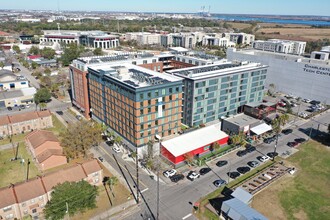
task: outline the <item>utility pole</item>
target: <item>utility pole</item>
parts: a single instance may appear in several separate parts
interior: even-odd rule
[[[279,134],[277,132],[276,137],[276,142],[275,143],[273,156],[272,160],[274,161],[275,159],[275,155],[277,147],[278,142],[278,138]]]
[[[312,132],[313,128],[313,124],[312,124],[309,135],[309,139],[311,139]]]
[[[17,143],[16,153],[15,156],[15,160],[17,160],[18,156],[19,143]]]
[[[137,197],[137,204],[139,204],[139,174],[138,159],[138,148],[136,145],[136,159],[135,157],[136,161],[136,171],[137,181],[136,185],[137,195],[136,199]]]
[[[157,163],[157,211],[156,220],[159,220],[159,206],[160,198],[159,187],[160,165],[161,148],[161,137],[158,135],[155,136],[155,137],[159,142],[159,153]]]

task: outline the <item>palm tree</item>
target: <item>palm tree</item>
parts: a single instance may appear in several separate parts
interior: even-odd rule
[[[278,137],[282,130],[282,126],[284,126],[287,122],[289,120],[289,116],[288,114],[284,114],[280,116],[272,121],[272,128],[273,130],[276,134],[276,140],[274,148],[274,154],[273,159],[274,161],[277,146],[278,142]]]
[[[106,182],[106,183],[109,187],[111,192],[112,192],[113,197],[115,197],[114,192],[113,194],[113,189],[112,187],[116,185],[117,185],[118,181],[118,178],[114,176],[110,177]]]
[[[120,136],[116,136],[114,139],[114,143],[118,145],[119,144],[122,142],[122,138]]]

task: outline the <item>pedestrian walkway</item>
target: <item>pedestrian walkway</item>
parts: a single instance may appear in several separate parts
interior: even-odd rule
[[[0,150],[3,150],[10,149],[14,146],[10,143],[8,144],[0,145]]]
[[[139,208],[136,204],[135,200],[132,199],[132,200],[127,201],[127,202],[111,208],[106,211],[91,218],[89,219],[91,220],[95,220],[112,219],[122,219],[126,214],[127,216],[128,211],[134,210]]]

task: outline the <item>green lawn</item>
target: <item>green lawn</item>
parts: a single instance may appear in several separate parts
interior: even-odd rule
[[[52,115],[53,127],[54,128],[51,128],[47,129],[51,131],[55,133],[54,134],[58,136],[60,133],[65,131],[66,129],[66,128],[58,118],[54,115]]]
[[[21,142],[24,140],[25,136],[26,135],[29,133],[23,133],[25,134],[21,134],[13,135],[12,139],[14,143]],[[2,145],[9,144],[10,142],[10,138],[7,137],[2,140],[0,140],[0,145]]]
[[[18,157],[22,158],[26,161],[23,165],[20,160],[14,161],[10,161],[10,159],[15,157],[14,150],[12,149],[4,150],[0,151],[0,187],[8,186],[10,183],[14,183],[18,182],[23,181],[26,179],[27,169],[27,161],[29,158],[31,162],[30,165],[29,178],[32,178],[40,174],[38,170],[27,151],[26,148],[23,143],[20,143],[19,149],[18,152]]]
[[[328,219],[330,212],[330,157],[330,153],[329,148],[315,141],[311,141],[299,147],[300,151],[287,160],[298,168],[297,176],[295,176],[292,184],[285,188],[279,194],[280,202],[286,213],[289,219],[300,219],[301,213],[309,219],[313,220]]]

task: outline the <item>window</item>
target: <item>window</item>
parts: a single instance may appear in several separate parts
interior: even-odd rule
[[[140,102],[140,107],[143,107],[143,102]]]
[[[155,120],[155,125],[158,125],[158,120]]]
[[[12,210],[12,206],[8,206],[2,209],[4,210],[2,211],[6,212]]]
[[[143,60],[143,64],[147,64],[147,60]]]
[[[155,95],[158,99],[159,93],[158,91],[155,91]]]
[[[149,99],[151,96],[151,92],[148,92],[147,95]]]
[[[142,123],[140,126],[141,131],[142,130],[144,129],[144,125]]]
[[[132,64],[135,65],[137,64],[136,61],[133,61]]]
[[[151,108],[148,108],[148,113],[151,113]]]
[[[143,113],[143,109],[140,109],[140,115],[141,115],[145,114]]]
[[[156,59],[152,59],[152,63],[156,63]]]
[[[148,100],[148,105],[151,105],[151,100]]]
[[[142,92],[140,95],[140,99],[144,99],[144,94]]]

